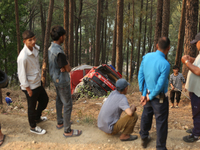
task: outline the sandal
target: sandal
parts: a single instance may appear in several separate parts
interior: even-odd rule
[[[6,136],[5,134],[2,140],[0,140],[1,145],[0,143],[0,147],[4,142],[4,140]],[[1,144],[1,142],[2,142],[2,143]]]
[[[79,136],[83,133],[82,132],[81,130],[72,130],[72,135],[65,135],[63,132],[63,136],[67,138],[68,137],[72,137]]]
[[[58,129],[62,129],[64,127],[63,123],[62,126],[58,127],[58,125],[56,125],[57,130]]]

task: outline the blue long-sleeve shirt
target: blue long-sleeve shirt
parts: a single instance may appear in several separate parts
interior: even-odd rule
[[[146,96],[147,92],[147,88],[150,92],[149,97],[150,100],[154,99],[154,97],[158,95],[162,92],[166,93],[168,90],[168,78],[170,70],[170,66],[169,62],[165,59],[165,54],[162,52],[158,50],[155,52],[149,53],[144,56],[140,66],[139,74],[138,75],[139,89],[142,93],[143,96]]]

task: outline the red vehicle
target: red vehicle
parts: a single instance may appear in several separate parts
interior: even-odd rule
[[[108,91],[112,91],[116,89],[115,85],[116,81],[122,77],[122,76],[119,72],[115,71],[114,67],[109,66],[105,64],[99,66],[97,67],[93,67],[81,80],[83,81],[79,84],[82,84],[89,85],[93,91],[96,95],[101,96],[106,95]],[[75,92],[77,88],[78,87],[76,87]]]
[[[71,72],[70,71],[70,75],[71,81],[70,79],[71,89],[71,94],[73,94],[76,87],[81,81],[80,79],[81,79],[94,67],[92,66],[87,65],[84,65],[80,66],[73,68]]]

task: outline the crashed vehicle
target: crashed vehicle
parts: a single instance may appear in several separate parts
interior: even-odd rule
[[[82,89],[80,88],[85,87],[83,88],[87,87],[85,86],[90,87],[86,89],[94,93],[94,95],[101,97],[100,96],[108,95],[107,94],[108,91],[112,91],[116,89],[115,84],[118,79],[122,78],[122,75],[118,72],[116,71],[114,67],[106,65],[107,64],[103,64],[97,67],[93,67],[81,80],[80,78],[80,83],[77,85],[73,93],[73,95],[77,95],[75,96],[77,100],[77,98],[82,91],[81,91]]]

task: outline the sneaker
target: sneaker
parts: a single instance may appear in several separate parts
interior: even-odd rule
[[[191,133],[192,135],[193,128],[186,130],[187,133]]]
[[[41,116],[39,120],[35,120],[37,124],[38,123],[48,120],[46,119],[48,118],[44,116],[44,117]]]
[[[145,148],[146,148],[148,144],[151,140],[151,137],[149,136],[146,138],[142,139],[142,147]]]
[[[41,135],[46,133],[46,130],[39,128],[41,127],[36,126],[34,129],[30,129],[30,132],[34,133],[39,134]]]
[[[176,108],[179,108],[179,106],[176,106]]]
[[[199,140],[199,137],[197,136],[195,136],[191,134],[190,135],[183,137],[183,139],[185,142],[190,143],[195,142]]]

